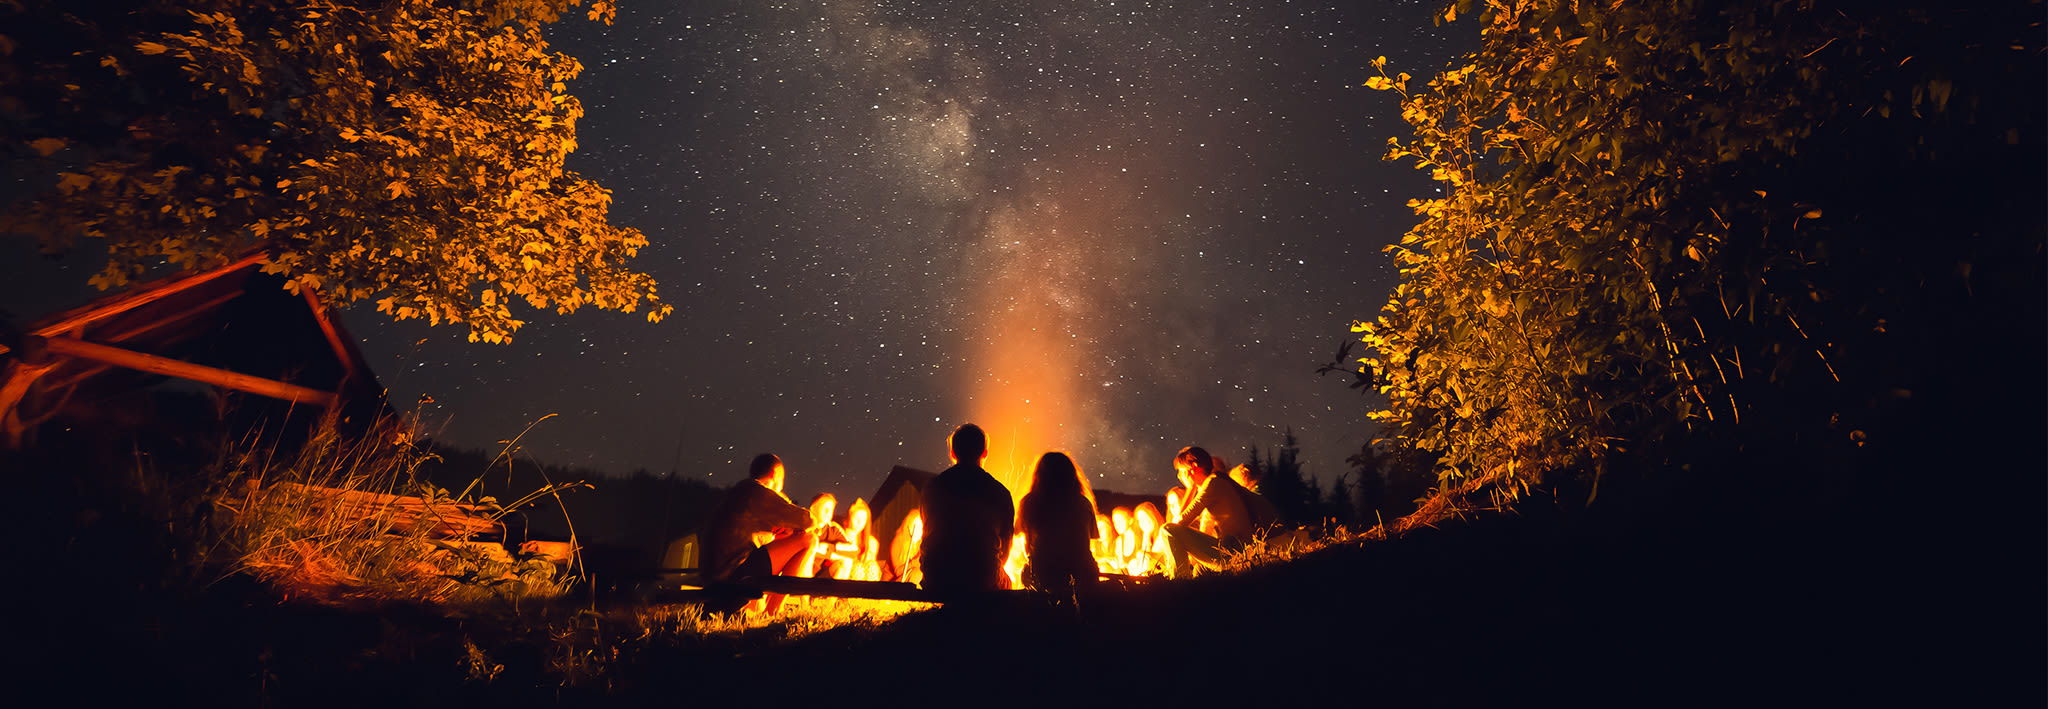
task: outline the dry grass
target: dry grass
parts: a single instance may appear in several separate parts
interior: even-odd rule
[[[280,455],[274,447],[242,445],[222,462],[212,500],[221,514],[207,555],[215,566],[261,579],[287,597],[341,605],[407,602],[452,606],[558,597],[566,592],[575,579],[562,577],[550,562],[496,553],[489,545],[439,538],[464,508],[492,515],[504,514],[488,497],[472,506],[416,479],[414,473],[429,455],[406,444],[370,438],[350,440],[325,425],[295,454]],[[391,495],[423,499],[420,505],[356,504],[351,501]]]
[[[1480,512],[1501,512],[1499,508],[1479,506],[1473,502],[1483,491],[1483,487],[1474,481],[1455,488],[1433,490],[1414,513],[1355,533],[1340,525],[1321,533],[1300,529],[1260,535],[1241,549],[1225,558],[1219,566],[1224,573],[1234,573],[1269,565],[1287,562],[1304,555],[1336,545],[1389,541],[1421,528],[1431,528],[1444,521],[1458,519]]]
[[[1325,532],[1318,532],[1305,529],[1284,530],[1255,536],[1253,540],[1237,551],[1225,557],[1219,567],[1223,573],[1237,573],[1260,567],[1287,562],[1304,555],[1333,545],[1357,540],[1361,535],[1351,533],[1342,525]]]

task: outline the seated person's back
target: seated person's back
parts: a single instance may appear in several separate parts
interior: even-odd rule
[[[1032,586],[1059,596],[1071,595],[1077,587],[1091,585],[1098,577],[1098,567],[1089,543],[1097,534],[1095,509],[1082,487],[1079,469],[1066,454],[1053,452],[1043,455],[1034,472],[1032,487],[1020,504],[1018,526],[1024,535],[1029,559],[1029,578]]]
[[[1002,561],[1007,554],[1014,527],[1014,509],[1007,489],[978,465],[986,454],[986,444],[979,428],[968,423],[953,435],[952,446],[956,464],[932,479],[923,490],[922,511],[924,528],[921,555],[924,588],[943,592],[993,590],[999,587]]]

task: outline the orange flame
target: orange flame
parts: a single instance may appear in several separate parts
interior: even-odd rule
[[[980,364],[967,388],[975,394],[967,414],[988,433],[990,448],[985,468],[1012,490],[1013,501],[1023,495],[1038,457],[1046,451],[1073,449],[1080,444],[1087,400],[1082,398],[1081,344],[1086,283],[1092,267],[1078,241],[1081,230],[1061,230],[1063,219],[1056,205],[1036,211],[1002,211],[991,220],[984,235],[987,278],[972,304],[981,317],[971,330],[977,337],[973,361]],[[1085,471],[1092,461],[1076,460]]]
[[[1009,552],[1003,567],[1007,588],[1014,589],[1023,589],[1022,572],[1026,559],[1024,533],[1018,532],[1013,537]]]

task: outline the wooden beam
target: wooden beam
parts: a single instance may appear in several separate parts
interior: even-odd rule
[[[24,354],[13,361],[7,362],[0,377],[0,444],[8,450],[17,450],[21,447],[26,429],[18,414],[18,405],[34,382],[57,365],[60,361],[43,355],[37,344],[24,345]]]
[[[129,339],[176,324],[182,324],[194,316],[202,314],[242,294],[243,289],[237,289],[186,311],[125,330],[98,334],[95,338],[106,344],[118,344]],[[100,374],[114,366],[102,364],[74,371],[59,379],[43,382],[44,391],[58,391]]]
[[[337,387],[339,391],[348,391],[348,383],[359,379],[355,359],[338,331],[322,301],[312,287],[302,287],[300,290],[334,354],[344,369],[343,384]]]
[[[145,323],[141,323],[123,330],[95,332],[92,339],[97,342],[108,344],[118,344],[142,335],[176,324],[181,324],[195,316],[202,315],[244,294],[245,290],[238,288],[198,305],[177,313],[153,318]]]
[[[30,334],[45,337],[54,337],[74,332],[91,324],[211,281],[234,271],[259,263],[268,256],[260,247],[221,267],[197,273],[188,272],[138,286],[126,293],[100,304],[76,309],[53,322],[36,327]],[[0,345],[0,354],[6,354],[10,349],[5,345]]]
[[[242,268],[259,263],[268,256],[265,252],[257,249],[225,265],[208,271],[178,275],[140,286],[115,300],[93,309],[38,328],[32,333],[48,337],[65,333],[211,281]]]
[[[332,393],[240,373],[122,349],[71,338],[47,338],[48,351],[52,354],[93,360],[137,370],[186,379],[297,403],[308,403],[330,408],[336,404],[337,396]]]

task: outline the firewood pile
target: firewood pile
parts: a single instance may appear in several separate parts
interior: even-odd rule
[[[431,500],[416,496],[407,496],[285,482],[278,484],[310,500],[315,512],[324,513],[328,511],[354,519],[363,524],[384,524],[386,533],[400,535],[420,534],[430,539],[485,542],[502,542],[505,530],[503,524],[488,516],[479,506],[446,500]]]

